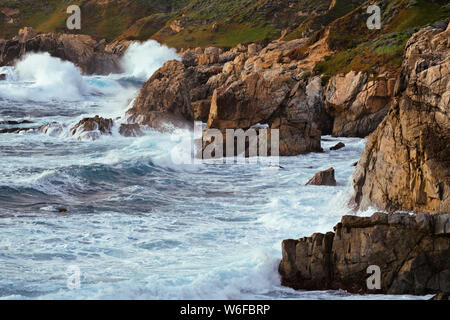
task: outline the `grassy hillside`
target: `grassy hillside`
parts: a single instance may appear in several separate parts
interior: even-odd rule
[[[21,27],[30,26],[40,32],[66,32],[65,23],[67,18],[66,9],[70,4],[79,4],[82,10],[82,33],[109,40],[121,38],[144,40],[153,37],[174,46],[204,46],[214,43],[225,46],[233,46],[240,42],[245,42],[279,38],[281,30],[289,27],[296,26],[312,15],[320,14],[327,10],[332,0],[170,0],[45,0],[41,1],[29,0],[0,0],[0,37],[7,38],[14,36]],[[176,20],[182,21],[183,29],[175,33],[169,26]],[[2,7],[9,11],[18,10],[17,14],[8,15],[1,12]],[[211,32],[212,25],[218,25],[217,32]]]
[[[359,70],[370,71],[381,66],[389,70],[399,70],[403,49],[410,35],[421,26],[450,18],[450,6],[447,0],[380,0],[375,2],[382,8],[382,30],[369,30],[366,25],[367,18],[366,7],[376,1],[359,0],[147,0],[0,0],[0,37],[9,38],[17,34],[18,29],[24,26],[30,26],[39,32],[69,32],[65,26],[67,17],[66,8],[71,4],[78,4],[82,9],[82,28],[79,33],[89,34],[99,39],[104,38],[110,41],[116,39],[133,39],[144,40],[152,38],[174,47],[204,47],[212,45],[224,47],[232,47],[239,43],[273,40],[279,38],[283,32],[285,41],[303,37],[310,37],[309,45],[322,38],[328,33],[327,44],[334,53],[316,66],[316,70],[329,76],[350,70]],[[304,46],[300,53],[307,54],[309,46]]]
[[[67,7],[72,4],[80,5],[82,12],[82,28],[79,33],[89,34],[97,38],[104,38],[110,41],[118,37],[138,20],[154,14],[163,14],[176,11],[185,6],[190,1],[186,0],[77,0],[44,0],[40,1],[30,0],[0,0],[0,37],[8,38],[16,34],[19,29],[24,26],[30,26],[39,32],[69,32],[66,28],[66,20],[68,16],[66,12]],[[13,20],[12,24],[8,16],[1,12],[1,8],[7,8],[11,10],[18,10],[19,14],[11,15]],[[155,32],[163,26],[166,20],[162,21],[156,21],[153,26]],[[69,31],[76,34],[79,31]]]
[[[445,0],[385,0],[377,2],[382,10],[382,30],[369,30],[366,26],[366,20],[368,16],[366,12],[366,6],[360,7],[349,13],[341,18],[334,21],[330,24],[330,34],[327,40],[330,47],[335,53],[316,66],[316,70],[330,76],[335,74],[352,70],[371,71],[383,67],[390,71],[399,71],[405,46],[411,35],[425,25],[450,18],[450,7]]]

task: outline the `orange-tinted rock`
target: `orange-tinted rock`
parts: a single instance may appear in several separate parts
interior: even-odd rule
[[[419,212],[425,211],[433,213],[450,211],[450,50],[450,30],[428,27],[413,35],[408,43],[401,74],[396,87],[396,98],[388,115],[369,139],[353,177],[356,203],[363,209],[373,206],[385,210],[409,210]]]
[[[414,216],[404,213],[376,213],[371,217],[344,216],[334,229],[335,233],[329,232],[325,234],[318,233],[296,240],[284,240],[282,244],[282,258],[279,268],[282,284],[296,289],[317,290],[335,290],[340,289],[355,293],[411,294],[420,295],[439,293],[450,293],[450,233],[436,233],[433,228],[438,216],[449,224],[450,214],[435,215],[421,214]],[[380,270],[380,290],[372,289],[367,286],[368,270],[369,266],[378,266]]]
[[[129,122],[143,124],[159,130],[165,130],[167,125],[172,125],[178,127],[193,126],[194,116],[190,98],[190,89],[185,74],[186,69],[182,62],[172,60],[167,62],[158,70],[151,77],[143,86],[133,106],[127,113]]]
[[[332,77],[329,82],[326,91],[326,107],[329,114],[333,115],[334,121],[332,135],[337,136],[365,137],[374,131],[387,114],[392,97],[395,80],[391,79],[387,80],[383,79],[370,80],[368,74],[360,72],[358,73],[352,71],[344,75],[340,75]]]
[[[313,178],[308,181],[306,185],[327,186],[336,186],[335,173],[334,168],[329,168],[329,169],[317,173]]]

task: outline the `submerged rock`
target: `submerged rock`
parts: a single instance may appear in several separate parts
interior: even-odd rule
[[[14,125],[27,124],[31,124],[34,122],[27,120],[22,120],[18,121],[14,120],[9,120],[7,121],[0,121],[0,125]]]
[[[141,129],[139,124],[121,124],[120,129],[119,127],[119,132],[122,136],[129,137],[136,137],[143,136],[144,134]]]
[[[345,147],[345,144],[341,142],[340,142],[334,146],[329,149],[332,151],[336,151],[341,149]]]
[[[86,138],[89,139],[94,140],[98,139],[101,135],[111,135],[112,133],[113,119],[107,119],[100,117],[97,115],[92,118],[84,118],[76,125],[71,129],[71,134],[78,137],[78,139]]]
[[[19,133],[28,131],[33,130],[35,129],[33,128],[8,128],[6,129],[0,129],[0,134],[9,133]]]
[[[0,81],[2,81],[6,80],[6,74],[0,74]]]
[[[279,269],[283,285],[296,289],[318,290],[343,289],[355,293],[364,293],[407,294],[422,295],[441,292],[450,293],[450,232],[437,233],[434,228],[438,218],[450,223],[450,214],[432,215],[424,213],[419,215],[375,213],[372,217],[344,216],[333,232],[325,234],[316,233],[310,237],[293,240],[285,240],[282,244],[282,258]],[[381,289],[373,291],[368,288],[366,279],[371,275],[367,273],[368,266],[378,266],[381,271]]]
[[[313,178],[308,181],[306,185],[328,186],[336,186],[335,173],[334,168],[330,168],[328,169],[320,172],[316,174]]]
[[[369,139],[353,176],[353,184],[355,195],[355,202],[364,210],[370,206],[389,211],[403,210],[420,212],[424,211],[433,213],[442,212],[450,212],[450,44],[450,26],[446,30],[427,27],[412,36],[408,43],[400,77],[396,86],[397,97],[388,115]]]
[[[53,122],[42,125],[37,130],[42,132],[51,136],[58,136],[63,132],[64,126],[61,124],[57,122]]]

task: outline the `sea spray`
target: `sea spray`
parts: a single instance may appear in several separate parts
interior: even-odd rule
[[[128,74],[143,81],[148,80],[154,72],[164,64],[167,60],[180,60],[180,58],[177,54],[175,49],[172,49],[153,40],[150,40],[143,43],[132,43],[127,50],[122,59],[121,63],[126,74]]]
[[[44,100],[54,98],[71,101],[81,99],[82,96],[87,93],[87,86],[83,79],[80,69],[70,62],[64,61],[58,58],[52,57],[47,53],[33,53],[25,56],[23,60],[19,61],[16,66],[16,70],[19,80],[33,83],[30,87],[31,91],[28,97],[31,100]]]

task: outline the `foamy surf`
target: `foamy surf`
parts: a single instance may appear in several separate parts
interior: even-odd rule
[[[190,157],[190,152],[180,146],[180,140],[193,133],[186,131],[177,131],[171,134],[147,130],[144,137],[124,138],[113,127],[113,134],[94,141],[73,137],[69,131],[81,118],[97,114],[110,118],[122,117],[138,93],[139,85],[167,60],[177,58],[175,52],[154,42],[133,45],[125,55],[123,63],[128,73],[108,76],[83,76],[75,66],[43,54],[28,55],[13,68],[6,68],[7,80],[0,84],[0,120],[29,119],[35,126],[57,121],[62,127],[49,133],[0,134],[0,212],[2,232],[0,239],[0,297],[4,299],[238,299],[370,299],[371,296],[350,295],[342,291],[304,292],[281,287],[277,271],[283,239],[307,236],[317,231],[328,232],[349,210],[347,204],[351,196],[349,180],[353,170],[352,163],[358,160],[364,146],[364,140],[354,138],[336,139],[328,136],[322,144],[326,150],[338,141],[343,141],[347,147],[339,151],[280,158],[280,165],[285,169],[275,170],[268,175],[264,165],[227,165],[223,164],[193,165],[173,162],[174,158]],[[318,171],[332,166],[336,169],[337,187],[304,186],[306,182]],[[81,270],[81,286],[76,290],[67,289],[67,268],[75,265]],[[394,298],[407,299],[416,297],[403,296]]]

